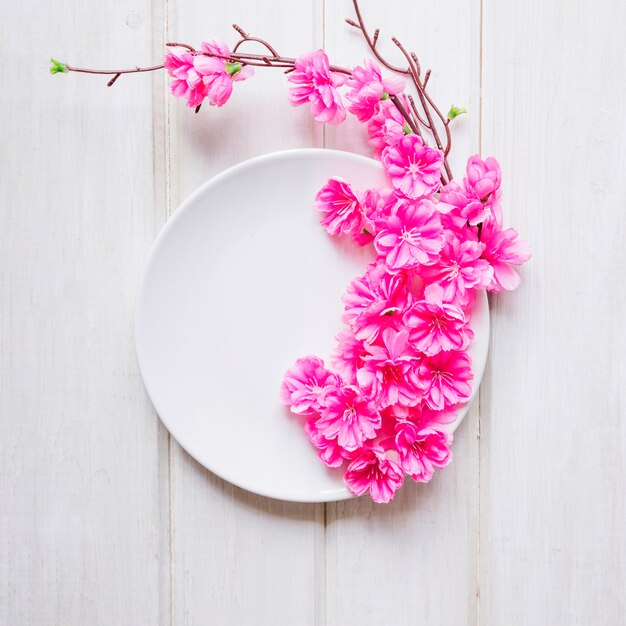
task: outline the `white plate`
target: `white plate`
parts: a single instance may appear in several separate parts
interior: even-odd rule
[[[282,375],[300,355],[316,354],[326,359],[335,345],[334,338],[341,327],[341,297],[351,279],[363,273],[373,251],[330,239],[319,223],[319,213],[312,207],[315,194],[330,176],[342,176],[359,189],[387,185],[380,162],[354,154],[324,149],[301,149],[265,155],[234,166],[201,186],[180,208],[159,234],[147,263],[138,298],[135,325],[137,355],[145,385],[161,420],[184,449],[200,463],[229,482],[259,494],[284,500],[318,502],[351,498],[339,472],[328,469],[319,461],[302,428],[302,418],[292,415],[278,401]],[[481,294],[471,323],[477,337],[470,351],[474,363],[475,391],[483,372],[487,352],[489,319],[486,295]]]

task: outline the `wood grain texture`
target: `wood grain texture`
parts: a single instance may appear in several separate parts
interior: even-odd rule
[[[626,335],[622,311],[626,302],[626,203],[621,188],[626,172],[626,126],[623,121],[626,8],[622,1],[444,0],[435,6],[403,0],[362,0],[365,17],[382,28],[381,46],[392,33],[406,41],[433,70],[431,93],[444,105],[465,105],[471,112],[454,126],[453,170],[459,173],[468,154],[495,154],[504,166],[505,216],[535,248],[520,291],[492,298],[492,347],[480,399],[456,434],[454,463],[426,486],[409,485],[385,508],[363,499],[328,505],[285,504],[246,493],[203,470],[165,432],[145,395],[134,357],[131,313],[144,260],[158,230],[186,196],[215,173],[252,156],[285,148],[320,145],[370,154],[362,130],[354,121],[326,130],[312,122],[308,111],[289,107],[284,75],[259,69],[256,79],[238,85],[227,106],[194,113],[168,95],[165,75],[122,77],[110,91],[99,76],[48,76],[49,55],[81,65],[130,65],[158,60],[167,39],[228,38],[232,21],[272,41],[287,55],[325,45],[332,58],[343,65],[360,62],[367,53],[361,38],[342,21],[352,15],[351,0],[240,0],[234,5],[188,0],[88,3],[61,0],[50,7],[28,0],[6,4],[0,29],[3,59],[15,80],[0,98],[2,149],[0,179],[0,625],[190,624],[331,626],[348,624],[623,625],[626,614],[626,440],[624,395]]]
[[[0,594],[0,623],[14,625],[167,623],[169,595],[160,593],[170,574],[167,565],[167,472],[164,437],[143,387],[134,358],[132,312],[143,260],[165,215],[153,209],[152,98],[150,77],[138,77],[108,91],[102,78],[73,75],[50,77],[48,57],[95,65],[150,61],[152,50],[151,3],[137,1],[132,18],[127,2],[114,1],[83,6],[67,0],[44,5],[31,2],[6,3],[0,28],[5,67],[11,66],[13,88],[4,90],[0,101],[2,126],[0,286]]]
[[[498,155],[504,169],[505,215],[534,246],[534,257],[523,271],[524,284],[519,291],[492,299],[493,338],[489,371],[481,396],[482,421],[481,454],[481,623],[510,625],[599,624],[618,626],[626,621],[626,440],[624,395],[626,336],[623,311],[626,300],[626,203],[623,192],[626,132],[622,111],[626,93],[623,70],[626,59],[623,34],[626,24],[626,4],[617,2],[500,2],[484,1],[483,152]]]
[[[323,588],[324,505],[292,504],[271,500],[239,490],[202,468],[172,440],[171,467],[173,624],[270,624],[323,624],[323,599],[317,591]],[[238,84],[229,103],[221,109],[205,107],[197,117],[180,102],[170,101],[170,139],[172,155],[169,176],[172,210],[200,184],[229,166],[256,155],[281,149],[322,145],[322,128],[313,122],[307,110],[293,110],[287,102],[287,83],[282,71],[258,69],[254,79]],[[270,3],[241,2],[236,6],[214,2],[200,3],[190,0],[169,2],[169,39],[198,42],[213,36],[233,42],[239,37],[230,27],[233,22],[273,43],[285,54],[298,54],[301,50],[319,47],[322,42],[321,4],[316,0],[299,2],[297,11],[289,0],[274,1]]]

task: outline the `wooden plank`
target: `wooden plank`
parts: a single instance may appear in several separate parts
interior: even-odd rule
[[[322,624],[323,600],[315,592],[323,587],[323,505],[290,504],[259,497],[236,488],[203,469],[172,440],[171,449],[173,623],[179,624],[210,623],[220,624]],[[221,109],[205,107],[196,117],[182,102],[170,101],[171,164],[169,187],[172,210],[201,183],[231,165],[262,153],[288,148],[321,145],[321,127],[315,126],[305,109],[293,110],[287,102],[287,82],[281,71],[258,69],[254,79],[237,85],[231,100]],[[321,45],[321,4],[316,0],[299,3],[297,12],[288,0],[259,3],[249,0],[233,5],[179,0],[170,3],[169,38],[197,43],[213,37],[233,43],[237,37],[230,24],[237,22],[245,29],[271,41],[283,54],[292,54]]]
[[[366,625],[386,623],[475,624],[477,616],[476,583],[477,578],[478,494],[478,411],[476,405],[458,430],[454,446],[455,462],[427,485],[406,484],[391,505],[376,505],[364,498],[328,506],[327,549],[327,621],[328,625],[354,623]],[[447,108],[452,102],[470,109],[468,118],[460,118],[454,129],[453,170],[462,173],[465,159],[478,150],[479,72],[479,4],[474,1],[437,3],[437,7],[398,1],[382,4],[370,0],[362,2],[363,15],[372,27],[381,26],[380,46],[400,63],[401,58],[388,37],[395,35],[418,52],[423,63],[434,70],[431,82],[433,96]],[[340,64],[360,63],[368,53],[362,38],[342,21],[346,17],[354,17],[350,0],[326,4],[326,46],[334,61]],[[352,119],[337,129],[326,129],[326,146],[370,154],[362,127]]]
[[[623,458],[626,442],[624,390],[626,338],[623,309],[626,301],[626,265],[623,260],[626,233],[624,193],[626,127],[623,121],[624,84],[626,5],[622,2],[500,2],[485,0],[484,14],[483,143],[486,153],[496,155],[503,162],[506,218],[533,244],[534,257],[523,273],[524,284],[517,292],[493,299],[493,338],[490,373],[480,400],[483,408],[481,490],[481,615],[485,624],[527,625],[580,624],[622,625],[626,614],[626,467]]]
[[[152,47],[151,2],[139,0],[130,13],[128,3],[117,0],[87,5],[61,0],[52,4],[20,2],[5,5],[0,33],[5,51],[12,50],[13,87],[4,91],[1,101],[3,156],[0,186],[2,237],[0,249],[0,499],[0,624],[119,624],[164,623],[169,616],[168,597],[160,593],[169,576],[167,561],[160,561],[160,553],[167,544],[167,487],[159,460],[164,442],[154,412],[143,390],[134,355],[132,323],[135,296],[143,261],[164,214],[155,207],[153,193],[151,82],[149,75],[121,81],[109,91],[101,77],[71,75],[50,77],[48,57],[95,66],[150,62]]]

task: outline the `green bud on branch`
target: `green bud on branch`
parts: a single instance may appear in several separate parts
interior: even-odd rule
[[[452,120],[459,116],[460,115],[465,114],[467,113],[467,109],[462,107],[458,107],[454,105],[452,105],[447,115],[448,119]]]
[[[64,63],[58,61],[52,58],[50,59],[51,63],[50,72],[51,74],[64,73],[68,73],[69,71],[68,66]]]
[[[235,75],[238,72],[242,69],[242,64],[238,62],[232,63],[227,61],[224,65],[227,73],[231,76]]]

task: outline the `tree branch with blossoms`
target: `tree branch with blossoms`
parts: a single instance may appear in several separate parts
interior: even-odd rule
[[[422,109],[423,118],[418,112],[412,96],[402,98],[394,93],[386,94],[404,119],[410,131],[424,139],[421,127],[431,134],[438,148],[444,152],[443,168],[449,181],[452,177],[447,158],[451,147],[450,120],[465,111],[457,108],[454,116],[444,116],[426,92],[426,87],[431,71],[427,71],[423,79],[417,57],[414,53],[408,54],[400,42],[395,37],[391,40],[398,46],[408,60],[408,69],[393,65],[384,58],[376,48],[380,32],[377,28],[372,37],[368,32],[357,0],[353,0],[357,22],[347,18],[346,23],[360,30],[368,46],[376,58],[388,69],[400,75],[409,77],[415,86]],[[238,72],[247,67],[283,68],[287,74],[294,71],[297,59],[280,55],[270,43],[263,39],[249,34],[237,24],[232,25],[240,37],[231,51],[224,47],[208,45],[199,50],[186,43],[169,42],[165,45],[169,48],[180,48],[195,57],[206,57],[224,60],[227,73],[235,80],[243,80],[243,76],[235,77]],[[136,66],[132,68],[104,70],[78,67],[51,59],[51,74],[73,72],[106,75],[112,75],[106,86],[112,86],[122,75],[155,71],[163,69],[175,70],[180,68],[169,67],[167,55],[164,64],[145,67]],[[267,50],[269,54],[258,54],[239,52],[240,47],[247,43],[259,44]],[[433,112],[441,121],[444,127],[446,139],[444,147],[441,141],[438,131],[433,119]],[[328,65],[331,73],[352,76],[352,70],[334,65]],[[198,112],[202,102],[197,102],[194,107]],[[210,104],[221,105],[218,98]],[[443,176],[442,183],[448,182]],[[252,75],[248,72],[246,77]]]
[[[343,324],[329,367],[317,355],[299,358],[284,376],[279,398],[293,413],[303,417],[303,428],[323,463],[342,470],[347,487],[357,495],[368,493],[375,502],[389,502],[406,477],[424,483],[451,461],[452,421],[471,395],[473,374],[468,349],[474,337],[470,323],[477,291],[514,290],[521,282],[515,268],[529,259],[530,251],[513,228],[503,228],[501,204],[501,170],[495,158],[469,157],[463,179],[454,180],[448,160],[452,144],[450,122],[466,110],[453,106],[445,116],[427,91],[432,70],[423,71],[417,55],[392,36],[392,40],[407,65],[396,65],[387,60],[378,49],[380,30],[368,31],[357,0],[353,0],[356,18],[346,22],[360,31],[373,57],[350,69],[332,64],[322,49],[291,57],[281,55],[273,45],[233,24],[239,38],[232,48],[214,39],[202,43],[199,49],[182,42],[168,42],[163,65],[115,70],[85,69],[52,60],[51,73],[88,73],[112,76],[106,85],[112,86],[122,75],[164,70],[171,76],[170,91],[198,112],[204,103],[221,108],[230,99],[235,84],[253,76],[255,68],[283,69],[290,84],[289,101],[294,106],[308,105],[316,122],[340,125],[350,113],[366,126],[369,141],[388,178],[387,187],[357,190],[339,176],[329,179],[316,195],[315,204],[329,237],[350,237],[357,246],[370,246],[372,261],[363,274],[351,282],[343,298]],[[247,45],[261,46],[263,53],[245,51]],[[405,91],[406,81],[413,87],[414,95]],[[384,77],[380,64],[393,75]]]

